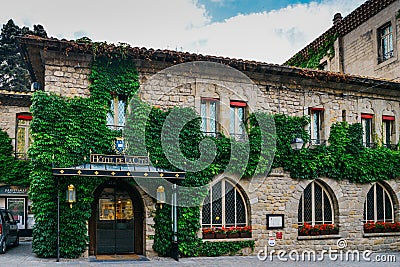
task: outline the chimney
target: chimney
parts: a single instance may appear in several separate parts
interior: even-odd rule
[[[333,24],[336,25],[342,21],[342,17],[341,13],[336,13],[334,16],[333,20]]]

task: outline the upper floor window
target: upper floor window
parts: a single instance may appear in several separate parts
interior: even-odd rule
[[[32,139],[30,135],[29,128],[32,118],[31,114],[27,113],[19,113],[21,114],[17,114],[17,122],[15,144],[15,154],[17,158],[19,158],[26,159],[28,150],[29,147],[32,142]]]
[[[246,204],[245,198],[239,188],[229,181],[225,179],[214,184],[210,189],[203,203],[202,210],[202,228],[213,227],[217,227],[246,226],[248,223],[248,208]]]
[[[230,101],[230,135],[231,137],[236,139],[237,140],[243,140],[246,138],[245,129],[246,109],[247,105],[246,102],[238,101]]]
[[[373,115],[371,114],[361,114],[361,120],[363,131],[363,142],[366,147],[373,147],[374,145],[372,137],[373,121]]]
[[[378,61],[380,63],[385,61],[393,57],[393,32],[391,23],[389,23],[385,25],[378,29],[379,54]]]
[[[328,192],[322,184],[316,181],[312,181],[304,190],[300,199],[298,210],[298,221],[299,225],[303,225],[305,223],[312,225],[321,224],[334,224],[334,209],[332,199]]]
[[[201,99],[201,103],[200,112],[202,121],[201,122],[201,128],[204,133],[209,136],[216,137],[217,133],[217,127],[218,127],[217,123],[218,105],[219,101],[218,99],[210,98],[203,98]]]
[[[364,206],[364,221],[371,221],[376,222],[380,221],[385,222],[394,222],[394,208],[393,201],[388,191],[384,186],[379,183],[375,183],[368,192],[366,200]]]
[[[388,147],[389,148],[395,147],[394,141],[393,143],[393,138],[395,134],[394,130],[395,130],[394,124],[395,118],[394,116],[384,116],[386,115],[382,116],[382,135],[384,146]]]
[[[325,141],[322,140],[322,133],[323,117],[323,113],[324,109],[322,108],[310,108],[310,119],[311,119],[309,128],[311,143],[312,145],[316,145],[321,144]]]
[[[114,95],[110,102],[110,107],[109,111],[107,115],[107,124],[110,128],[117,129],[125,126],[126,106],[126,98],[122,96],[120,96]]]

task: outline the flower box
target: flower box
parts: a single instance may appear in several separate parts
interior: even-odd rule
[[[299,236],[308,236],[313,235],[311,236],[322,235],[328,235],[337,234],[339,233],[339,229],[338,227],[333,225],[334,224],[325,224],[313,225],[313,226],[307,223],[304,223],[304,225],[300,226],[298,232]]]
[[[365,233],[379,233],[396,232],[400,232],[400,222],[393,222],[395,223],[389,222],[379,222],[369,221],[365,223],[363,227]]]
[[[202,239],[214,239],[215,237],[215,233],[203,233],[202,237],[204,238]]]
[[[240,237],[240,233],[238,232],[232,233],[228,232],[227,235],[228,238],[239,238]]]
[[[251,238],[251,232],[240,232],[240,237],[243,238]]]
[[[226,237],[226,233],[215,233],[215,238],[218,239],[225,239]]]

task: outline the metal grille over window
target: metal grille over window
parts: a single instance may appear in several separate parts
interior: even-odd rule
[[[394,222],[394,218],[393,216],[394,212],[394,208],[392,199],[388,191],[384,186],[379,183],[375,183],[371,188],[367,194],[367,197],[364,206],[365,210],[364,211],[364,221],[372,221],[376,222],[380,221],[387,222]]]
[[[234,225],[235,223],[235,211],[236,207],[235,198],[235,192],[232,185],[228,183],[225,183],[225,203],[226,225],[229,226]]]
[[[334,211],[331,198],[327,190],[318,182],[314,181],[307,186],[303,192],[302,196],[299,202],[298,215],[299,224],[301,225],[305,223],[305,222],[313,225],[318,224],[332,224],[334,216],[333,213]]]
[[[227,180],[223,180],[216,183],[210,188],[208,196],[204,200],[202,208],[202,227],[216,227],[245,226],[248,224],[247,208],[244,197],[240,190],[232,183]]]
[[[221,182],[219,182],[213,186],[212,191],[212,224],[215,225],[221,226],[222,224],[222,189]]]
[[[211,217],[210,202],[210,198],[209,194],[208,194],[205,199],[203,204],[202,211],[202,221],[203,221],[205,225],[206,223],[207,225],[211,224]]]

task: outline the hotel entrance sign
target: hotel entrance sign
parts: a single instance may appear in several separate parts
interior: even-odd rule
[[[149,157],[145,156],[134,156],[114,155],[113,155],[91,154],[90,157],[90,163],[93,164],[113,164],[134,165],[149,165],[150,163]]]

